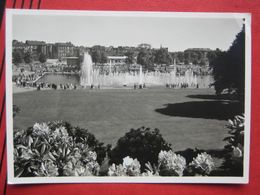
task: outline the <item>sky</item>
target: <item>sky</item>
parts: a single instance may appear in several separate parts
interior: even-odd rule
[[[71,16],[61,15],[57,16],[47,15],[14,15],[12,28],[13,38],[20,41],[33,40],[44,41],[48,43],[63,42],[71,42],[77,46],[83,46],[90,47],[94,45],[113,46],[136,46],[141,43],[146,43],[151,44],[153,48],[168,47],[169,51],[183,51],[188,48],[205,48],[227,50],[235,39],[236,35],[242,28],[243,23],[242,19],[228,18],[169,18],[147,17],[142,17],[90,16]]]

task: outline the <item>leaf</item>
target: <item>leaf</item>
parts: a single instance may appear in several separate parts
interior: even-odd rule
[[[20,177],[24,171],[24,169],[25,168],[21,167],[17,169],[16,169],[14,173],[15,177]]]
[[[56,158],[53,156],[51,152],[48,153],[48,154],[50,158],[54,161],[56,161]]]
[[[64,158],[66,155],[66,145],[64,145],[62,151],[62,157]]]
[[[41,155],[43,155],[45,151],[46,147],[46,145],[44,143],[41,148]]]
[[[67,150],[66,155],[68,156],[70,153],[70,151],[68,147]]]
[[[33,149],[32,151],[38,156],[40,156],[40,154],[37,149]]]
[[[57,157],[60,156],[55,152],[57,151],[53,151],[52,154]]]
[[[231,126],[235,125],[234,124],[233,121],[229,119],[228,121]]]
[[[27,147],[22,145],[17,145],[16,148],[18,149],[22,148],[23,149],[27,149]]]
[[[29,134],[28,139],[28,147],[31,147],[31,145],[33,142],[33,140],[31,136]]]
[[[35,142],[34,140],[33,147],[35,148],[38,141],[39,137],[36,137]]]

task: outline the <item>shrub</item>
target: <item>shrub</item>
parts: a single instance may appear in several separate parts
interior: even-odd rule
[[[95,139],[93,135],[87,132],[83,133],[76,128],[71,127],[68,123],[56,121],[58,122],[40,123],[42,124],[37,123],[32,127],[25,130],[19,130],[14,132],[14,171],[16,177],[39,176],[79,176],[98,175],[100,167],[97,161],[98,155],[96,151],[98,151],[102,154],[105,153],[105,147]]]
[[[139,176],[141,172],[140,168],[141,166],[138,160],[137,159],[133,159],[128,156],[123,159],[123,164],[115,165],[114,163],[109,167],[108,176]]]
[[[107,150],[109,150],[110,146],[110,145],[105,146],[104,143],[97,140],[95,136],[86,129],[78,127],[74,127],[70,124],[66,122],[61,122],[62,125],[68,130],[68,134],[74,139],[75,139],[75,143],[82,142],[82,140],[86,140],[88,145],[91,149],[97,153],[97,161],[100,165],[101,164],[106,156]]]
[[[189,172],[191,172],[190,176],[191,175],[202,175],[200,176],[210,175],[211,172],[215,169],[215,165],[213,160],[211,156],[205,152],[198,154],[196,158],[193,158],[193,160],[189,165]]]
[[[158,129],[153,129],[142,127],[137,129],[132,129],[122,137],[118,140],[117,144],[109,153],[110,161],[111,165],[113,163],[119,164],[122,163],[122,159],[127,156],[131,156],[133,158],[137,158],[141,165],[142,172],[145,168],[145,163],[149,162],[156,165],[158,164],[158,155],[161,150],[163,150],[167,151],[171,149],[171,145],[167,143],[166,142],[163,138]]]
[[[233,120],[229,120],[228,123],[227,128],[229,129],[228,133],[231,134],[223,140],[227,142],[227,144],[225,147],[226,151],[227,149],[227,153],[225,156],[225,160],[222,167],[227,172],[229,176],[242,176],[243,174],[243,163],[244,143],[244,121],[245,123],[244,115],[236,115]]]
[[[176,154],[171,150],[167,152],[166,151],[162,151],[159,153],[158,160],[159,174],[162,176],[182,176],[183,174],[183,172],[186,167],[186,162],[185,158],[178,154]]]

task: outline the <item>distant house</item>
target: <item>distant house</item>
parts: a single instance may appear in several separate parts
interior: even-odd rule
[[[108,62],[108,64],[113,65],[111,66],[116,65],[122,65],[126,63],[127,56],[107,56]]]
[[[138,45],[138,48],[147,49],[151,49],[151,45],[146,43],[142,43]]]
[[[60,59],[65,57],[69,57],[76,56],[77,54],[76,48],[71,42],[68,42],[64,43],[55,43],[54,45],[53,54],[54,58]]]

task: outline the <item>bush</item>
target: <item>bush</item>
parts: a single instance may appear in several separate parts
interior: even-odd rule
[[[188,171],[190,176],[193,175],[198,175],[203,176],[210,175],[210,174],[214,169],[215,171],[215,164],[212,157],[208,154],[205,152],[198,154],[196,158],[193,158],[193,161],[189,164]]]
[[[223,140],[227,142],[227,144],[225,147],[226,151],[227,149],[227,153],[225,156],[225,160],[222,167],[229,175],[230,176],[243,176],[243,163],[244,143],[244,121],[245,123],[244,115],[238,116],[240,115],[236,115],[233,120],[229,120],[229,124],[227,126],[228,129],[230,129],[228,133],[231,134]]]
[[[91,133],[86,129],[78,127],[74,127],[70,124],[66,122],[62,122],[61,124],[68,130],[68,134],[74,138],[76,143],[81,142],[83,141],[81,140],[87,140],[87,143],[90,148],[97,153],[97,161],[100,165],[101,164],[106,156],[107,150],[109,150],[110,146],[110,145],[105,146],[103,142],[98,141],[92,133]]]
[[[19,130],[14,133],[14,172],[16,177],[47,176],[79,176],[98,175],[100,167],[97,161],[98,157],[101,162],[106,153],[106,149],[103,145],[103,143],[99,143],[94,136],[85,130],[73,127],[69,124],[65,122],[61,122],[57,122],[41,123],[42,124],[37,123],[32,127],[25,130]]]
[[[149,128],[142,127],[137,129],[132,129],[122,137],[118,140],[117,144],[109,153],[110,160],[110,164],[114,163],[118,164],[122,163],[122,159],[128,156],[135,158],[140,162],[142,172],[145,168],[145,163],[149,162],[156,165],[158,164],[158,155],[161,150],[163,150],[167,151],[171,149],[171,145],[167,143],[166,142],[163,138],[158,129],[153,130]]]
[[[158,165],[159,175],[164,176],[182,176],[184,171],[186,167],[186,162],[185,158],[178,154],[177,154],[170,150],[171,151],[165,152],[167,151],[161,151],[158,156]]]

